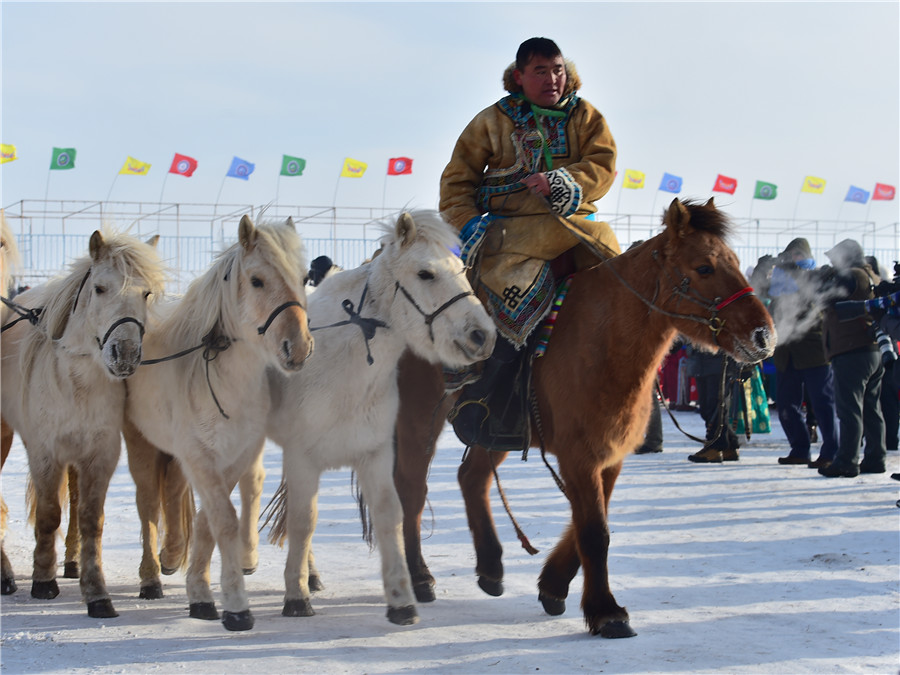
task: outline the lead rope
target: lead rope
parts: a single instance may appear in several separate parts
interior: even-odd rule
[[[531,555],[535,555],[540,552],[530,542],[513,515],[504,491],[501,485],[497,469],[490,451],[485,450],[489,456],[492,471],[501,501],[512,524],[519,540],[523,548]]]

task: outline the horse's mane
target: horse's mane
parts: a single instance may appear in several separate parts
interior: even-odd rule
[[[458,234],[442,217],[438,211],[423,209],[416,209],[408,211],[416,223],[417,237],[443,246],[449,249],[459,246]],[[393,240],[397,218],[385,220],[378,223],[379,227],[384,230],[385,234],[381,239],[382,244],[385,245]]]
[[[175,343],[197,344],[213,330],[224,336],[237,335],[239,318],[235,310],[238,305],[238,281],[243,270],[244,259],[242,243],[236,242],[219,254],[205,273],[192,281],[181,300],[175,304],[167,307],[165,314],[158,315],[157,330]],[[306,269],[305,255],[301,241],[294,228],[282,223],[262,223],[256,227],[255,247],[285,278],[299,287],[303,286],[302,276]]]
[[[123,289],[127,289],[138,280],[151,290],[150,300],[154,301],[163,295],[166,276],[165,268],[153,248],[128,233],[117,232],[104,226],[101,230],[109,261],[123,276]],[[41,323],[45,328],[46,334],[52,339],[59,339],[66,329],[78,296],[91,291],[81,287],[93,263],[89,254],[71,262],[67,275],[54,278],[35,290],[30,303],[32,307],[43,307],[41,314]]]
[[[725,240],[731,232],[731,223],[727,215],[718,209],[710,202],[702,203],[696,200],[685,199],[681,201],[690,214],[690,224],[694,229],[710,233]]]
[[[8,286],[11,280],[13,272],[21,263],[20,257],[16,241],[11,228],[6,219],[4,210],[0,208],[0,247],[3,250],[0,253],[3,257],[3,277],[0,281],[2,288],[0,288],[0,294],[6,296],[8,291]]]

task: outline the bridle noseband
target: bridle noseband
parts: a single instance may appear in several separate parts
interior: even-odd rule
[[[474,296],[474,291],[468,291],[462,292],[451,298],[440,306],[433,312],[429,314],[424,311],[416,302],[409,292],[397,281],[395,288],[395,296],[398,290],[403,294],[424,319],[426,325],[427,325],[432,343],[434,342],[433,323],[435,319],[440,314],[458,301],[470,296]]]
[[[263,325],[257,328],[258,334],[260,335],[264,335],[270,326],[280,313],[293,306],[299,307],[300,309],[304,309],[302,305],[299,301],[287,301],[273,310]]]

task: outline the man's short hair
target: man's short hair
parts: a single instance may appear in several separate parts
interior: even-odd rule
[[[549,59],[562,55],[561,51],[554,41],[550,39],[542,37],[533,37],[523,42],[519,47],[516,54],[516,68],[521,71],[527,66],[534,56],[540,56]]]

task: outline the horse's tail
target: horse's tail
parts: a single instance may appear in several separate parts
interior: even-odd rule
[[[283,479],[272,498],[263,511],[261,515],[261,522],[260,531],[272,523],[268,538],[269,542],[282,548],[287,537],[287,486]]]
[[[177,459],[159,451],[158,455],[160,459],[165,458],[164,462],[157,460],[156,466],[159,504],[167,504],[171,497],[172,490],[177,488],[181,494],[176,503],[176,509],[172,512],[167,508],[161,509],[161,519],[163,527],[167,535],[171,532],[180,532],[184,543],[179,556],[174,560],[166,561],[175,569],[183,570],[187,567],[193,531],[193,521],[196,510],[193,491],[182,471]],[[178,485],[173,481],[179,481]]]
[[[36,490],[30,472],[26,479],[26,486],[25,499],[28,523],[33,526],[36,519],[37,499]],[[68,506],[69,500],[69,481],[68,470],[65,474],[65,479],[60,482],[58,497],[58,502],[61,508]]]
[[[360,518],[362,527],[362,537],[369,547],[370,551],[374,550],[375,546],[375,541],[374,530],[370,513],[367,507],[364,496],[357,481],[355,472],[351,472],[351,484],[358,505]]]

